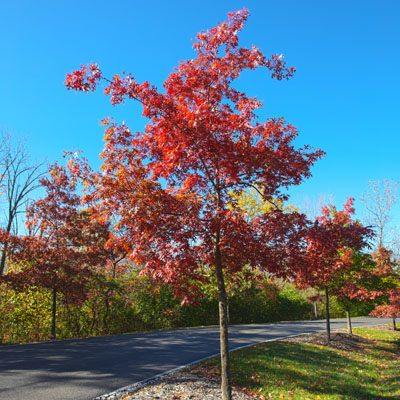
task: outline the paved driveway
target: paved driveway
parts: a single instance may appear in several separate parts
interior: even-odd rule
[[[168,331],[163,331],[73,340],[68,340],[20,345],[0,346],[0,400],[89,400],[122,387],[219,352],[219,336],[218,327],[207,327]],[[319,321],[289,322],[230,326],[230,349],[286,336],[325,330],[325,320]],[[389,320],[370,318],[357,318],[353,320],[353,327],[389,323]],[[345,319],[331,321],[332,330],[345,327]]]

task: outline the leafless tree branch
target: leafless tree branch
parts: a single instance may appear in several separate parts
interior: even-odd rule
[[[20,142],[14,147],[12,143],[12,137],[8,134],[3,134],[1,140],[2,145],[0,153],[0,197],[4,205],[5,221],[3,229],[8,233],[18,234],[18,215],[24,212],[27,205],[31,199],[32,192],[40,186],[39,180],[44,176],[43,168],[45,163],[32,163],[29,159],[28,155],[24,147]],[[7,254],[7,244],[3,243],[1,251],[0,268],[0,276],[4,274]]]

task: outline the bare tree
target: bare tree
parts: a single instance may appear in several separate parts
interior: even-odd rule
[[[389,178],[382,181],[372,181],[368,183],[368,190],[362,194],[361,199],[367,212],[366,222],[376,228],[378,246],[380,247],[384,246],[388,235],[389,225],[392,219],[392,209],[398,200],[397,191],[399,183]]]
[[[8,152],[9,145],[7,139],[8,138],[4,135],[3,134],[0,140],[0,201],[5,191],[5,183],[4,185],[5,179],[5,163],[6,155]]]
[[[0,191],[2,203],[4,204],[3,210],[5,215],[4,230],[8,233],[18,234],[18,219],[19,214],[24,212],[27,204],[31,199],[31,193],[40,186],[39,180],[45,173],[42,171],[43,163],[31,163],[27,153],[23,145],[19,143],[14,147],[10,135],[3,134],[1,141],[2,145],[0,155]],[[3,243],[0,262],[0,275],[4,275],[7,255],[7,243]]]

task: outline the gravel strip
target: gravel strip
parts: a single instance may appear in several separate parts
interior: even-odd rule
[[[204,378],[191,373],[185,370],[162,377],[150,381],[146,381],[141,384],[137,384],[135,388],[131,388],[112,393],[106,396],[101,396],[95,400],[153,400],[157,399],[162,400],[184,400],[188,399],[193,400],[221,400],[221,395],[220,382],[216,379]],[[255,397],[240,391],[233,389],[232,393],[234,400],[254,400]]]

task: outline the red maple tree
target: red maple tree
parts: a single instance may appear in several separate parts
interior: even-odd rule
[[[393,324],[393,329],[397,331],[396,322],[396,318],[400,316],[400,286],[399,273],[396,267],[396,263],[393,259],[393,252],[389,249],[379,245],[372,255],[377,267],[376,274],[380,279],[380,289],[382,293],[382,298],[385,304],[381,304],[377,305],[370,315],[378,317],[392,318]]]
[[[289,79],[295,72],[294,68],[287,68],[282,56],[274,55],[268,60],[257,47],[241,48],[238,44],[238,33],[243,27],[250,13],[245,9],[229,14],[229,19],[211,30],[199,33],[193,47],[197,54],[193,60],[182,61],[176,71],[170,74],[161,91],[147,82],[139,83],[130,74],[116,75],[110,80],[103,78],[99,66],[92,64],[66,76],[67,88],[86,92],[95,90],[100,81],[105,82],[104,93],[110,96],[112,104],[117,105],[128,99],[139,101],[143,106],[143,116],[149,119],[145,131],[133,134],[128,126],[106,119],[105,146],[102,156],[103,166],[99,174],[87,173],[87,167],[72,160],[70,167],[77,174],[86,175],[86,183],[93,185],[94,190],[87,195],[87,200],[97,203],[100,215],[105,219],[114,216],[116,230],[124,230],[123,240],[130,245],[129,256],[155,279],[172,283],[185,303],[197,294],[196,282],[207,280],[205,269],[213,272],[217,281],[219,300],[223,399],[232,399],[229,371],[227,301],[224,276],[235,273],[247,265],[284,276],[291,274],[298,263],[305,217],[297,213],[285,213],[277,208],[249,222],[232,195],[252,187],[257,189],[265,200],[287,200],[284,192],[288,186],[300,184],[304,178],[310,177],[310,166],[324,154],[321,150],[313,151],[307,146],[297,150],[292,143],[298,134],[296,128],[280,118],[272,118],[263,123],[257,121],[256,110],[262,106],[259,100],[233,88],[232,83],[244,70],[264,67],[270,70],[274,79]]]
[[[351,282],[347,282],[353,267],[353,255],[355,251],[359,251],[368,246],[368,240],[372,235],[372,230],[362,225],[351,218],[355,211],[353,205],[354,199],[348,198],[342,210],[338,211],[333,205],[323,207],[321,216],[317,217],[315,223],[307,232],[307,248],[303,262],[305,262],[306,267],[299,269],[296,278],[297,284],[301,287],[310,287],[325,291],[326,305],[327,337],[329,343],[330,338],[329,293],[340,294],[343,288],[342,285],[347,285],[346,288],[350,290]]]
[[[399,287],[392,289],[388,292],[388,303],[383,305],[376,306],[374,310],[369,314],[372,316],[387,318],[392,318],[393,324],[393,330],[397,330],[396,324],[396,320],[400,315],[400,289]]]
[[[103,235],[104,231],[91,217],[90,212],[80,209],[81,197],[74,192],[75,187],[66,169],[54,163],[49,170],[49,177],[42,179],[41,183],[46,190],[46,196],[36,201],[27,208],[27,228],[31,234],[13,238],[13,250],[10,255],[11,262],[21,264],[21,271],[7,274],[3,279],[15,287],[35,286],[52,290],[52,314],[51,337],[56,338],[56,323],[57,295],[61,293],[63,301],[70,303],[79,303],[86,299],[86,282],[91,273],[89,266],[98,264],[104,261],[104,251],[97,243],[104,243],[107,239],[99,240],[99,236]]]
[[[351,317],[350,317],[352,308],[362,303],[365,304],[375,302],[383,295],[381,279],[377,270],[377,266],[372,257],[371,254],[357,250],[353,252],[351,268],[347,270],[343,270],[335,283],[330,289],[330,293],[334,295],[341,306],[345,310],[347,319],[347,329],[349,334],[352,334]],[[369,236],[371,236],[371,231],[369,231]]]

